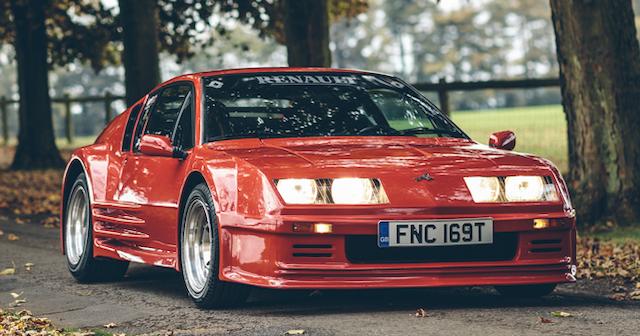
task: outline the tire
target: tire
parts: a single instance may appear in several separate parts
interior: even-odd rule
[[[495,289],[502,295],[506,297],[517,298],[537,298],[545,296],[551,294],[556,288],[557,284],[538,284],[536,285],[525,285],[503,286],[495,286]]]
[[[185,204],[181,218],[180,233],[180,262],[185,286],[189,295],[198,307],[204,309],[230,307],[239,305],[245,302],[250,290],[246,285],[222,281],[218,278],[219,268],[220,240],[214,207],[209,189],[206,184],[198,184],[190,193]]]
[[[80,283],[102,282],[118,280],[122,278],[127,270],[129,263],[125,261],[93,257],[93,234],[92,219],[88,185],[84,173],[77,177],[65,202],[65,206],[63,230],[64,249],[68,268],[73,277]]]

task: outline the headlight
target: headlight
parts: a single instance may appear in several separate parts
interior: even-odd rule
[[[505,198],[511,202],[523,202],[546,201],[554,201],[558,200],[556,189],[551,179],[540,176],[510,176],[505,178]]]
[[[376,201],[373,183],[371,179],[357,178],[339,178],[332,181],[331,193],[334,203],[339,204],[366,204],[377,203]]]
[[[558,201],[559,199],[554,183],[550,176],[510,176],[504,177],[465,177],[464,179],[475,203],[502,202],[528,202],[551,201]]]
[[[281,179],[276,182],[277,189],[284,201],[289,204],[314,204],[318,198],[318,191],[317,182],[312,179]]]
[[[278,179],[274,181],[278,191],[286,204],[346,204],[350,205],[367,204],[379,204],[388,203],[389,201],[380,181],[378,179],[360,178],[339,178],[335,179]]]
[[[543,199],[544,187],[544,183],[541,176],[510,176],[505,178],[505,196],[507,200],[512,202],[533,201],[540,201]]]
[[[466,184],[468,188],[471,193],[473,199],[475,203],[493,202],[497,202],[500,196],[501,190],[499,181],[497,177],[465,177],[464,179]]]

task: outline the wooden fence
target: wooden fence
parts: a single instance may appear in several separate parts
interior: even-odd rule
[[[447,82],[443,79],[436,83],[417,83],[413,85],[420,91],[425,92],[436,92],[438,95],[439,104],[442,111],[449,115],[451,111],[449,101],[449,93],[453,91],[468,91],[494,89],[528,89],[548,87],[556,87],[560,85],[560,80],[557,78],[543,78],[541,79],[499,80],[464,82]],[[104,96],[71,97],[67,94],[60,98],[52,98],[52,103],[57,103],[64,104],[65,132],[65,137],[69,143],[73,143],[73,128],[71,108],[72,104],[77,103],[83,103],[104,102],[104,120],[106,125],[112,118],[112,112],[111,105],[116,100],[123,100],[125,97],[112,95],[107,91]],[[8,126],[8,105],[20,103],[18,100],[10,100],[0,96],[0,118],[3,143],[7,144],[9,139]]]
[[[112,103],[117,100],[124,100],[126,97],[113,95],[108,91],[102,96],[69,97],[71,95],[66,94],[62,97],[52,98],[52,103],[63,104],[64,106],[64,113],[65,137],[69,143],[72,143],[74,136],[72,118],[72,104],[77,103],[81,104],[86,103],[97,103],[102,102],[104,106],[104,121],[106,125],[113,117],[112,108]],[[0,99],[0,118],[3,143],[6,145],[9,141],[8,122],[8,106],[11,104],[18,104],[19,100],[6,99],[3,95]]]

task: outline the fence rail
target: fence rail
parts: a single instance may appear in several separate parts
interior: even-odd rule
[[[72,104],[77,103],[81,104],[86,103],[95,103],[104,102],[104,121],[106,125],[113,118],[112,109],[112,102],[119,100],[124,100],[125,96],[113,95],[108,91],[102,96],[96,96],[72,97],[68,94],[63,95],[63,97],[54,97],[51,99],[52,103],[63,104],[64,106],[64,115],[65,137],[69,143],[73,143],[74,133],[73,135],[72,110]],[[8,106],[12,104],[18,104],[19,100],[8,99],[3,96],[0,99],[0,120],[2,124],[1,129],[3,142],[6,146],[9,142],[8,121]]]
[[[442,79],[436,83],[417,83],[413,86],[421,92],[437,92],[440,108],[445,114],[449,115],[451,111],[449,101],[449,93],[453,91],[469,91],[493,89],[523,89],[532,88],[555,87],[560,86],[560,80],[557,78],[543,78],[537,79],[498,80],[463,82],[460,81],[448,82]],[[124,96],[115,96],[107,92],[102,96],[70,97],[67,93],[62,97],[56,97],[52,98],[52,103],[64,104],[64,114],[65,136],[68,142],[72,144],[74,136],[71,109],[73,103],[89,103],[104,102],[104,120],[106,125],[112,118],[112,111],[111,106],[114,101],[119,100],[124,100]],[[19,100],[6,99],[6,97],[0,97],[0,122],[3,124],[0,128],[5,145],[9,141],[8,125],[8,105],[19,103]]]

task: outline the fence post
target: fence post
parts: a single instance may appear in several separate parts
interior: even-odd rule
[[[65,119],[65,133],[68,144],[72,144],[73,140],[73,131],[72,120],[71,105],[71,101],[70,97],[68,93],[64,93]]]
[[[8,130],[8,125],[7,106],[8,102],[5,96],[0,97],[0,111],[2,123],[2,129],[3,145],[8,146],[9,137]]]
[[[105,108],[105,124],[108,124],[111,120],[111,104],[113,99],[112,98],[112,94],[107,90],[105,94],[104,106]]]
[[[440,105],[441,110],[445,115],[450,116],[450,112],[449,99],[448,92],[446,86],[446,79],[444,78],[440,78],[438,84],[439,82],[438,91],[438,97]]]

